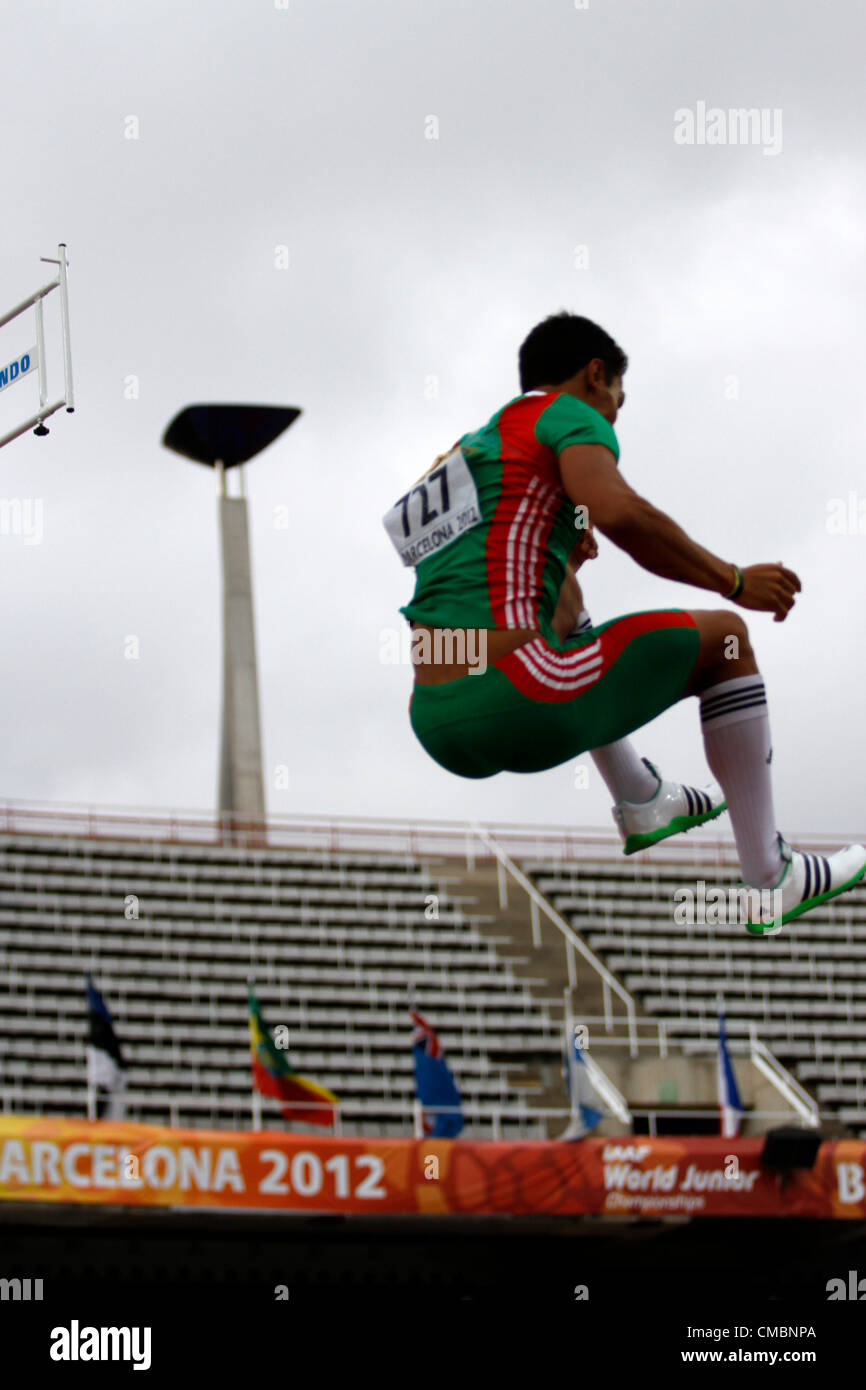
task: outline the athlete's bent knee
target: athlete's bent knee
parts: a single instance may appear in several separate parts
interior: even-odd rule
[[[746,623],[740,615],[726,610],[705,610],[692,613],[700,638],[700,649],[694,675],[689,684],[689,693],[697,693],[708,685],[739,675],[749,674],[758,671]]]
[[[705,656],[713,660],[723,657],[734,659],[751,652],[748,628],[743,618],[738,614],[723,610],[694,611],[692,615],[699,632],[702,650]]]
[[[754,654],[751,646],[748,627],[744,619],[738,614],[724,614],[726,630],[724,641],[725,650],[723,654],[730,659],[752,659]]]

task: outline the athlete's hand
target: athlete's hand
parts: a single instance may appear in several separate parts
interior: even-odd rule
[[[732,601],[743,608],[774,613],[774,621],[784,621],[795,602],[795,594],[801,591],[801,582],[796,574],[779,562],[775,564],[760,564],[747,567],[742,570],[744,588],[738,598]]]
[[[571,553],[568,561],[575,572],[586,561],[596,558],[598,554],[598,546],[591,525],[587,525]]]

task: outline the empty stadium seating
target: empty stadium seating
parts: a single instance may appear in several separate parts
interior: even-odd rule
[[[406,989],[411,982],[421,1009],[431,1016],[461,1088],[471,1129],[489,1133],[504,1103],[513,1114],[500,1131],[505,1138],[527,1130],[527,1095],[520,1085],[521,1056],[538,1048],[559,1052],[559,1028],[533,998],[530,979],[517,979],[495,936],[482,936],[469,908],[412,855],[354,854],[51,835],[0,836],[0,1030],[3,1038],[0,1089],[6,1110],[80,1115],[86,1106],[84,972],[92,973],[111,1010],[128,1067],[128,1118],[193,1126],[246,1126],[251,1115],[246,983],[251,976],[268,1026],[287,1025],[291,1064],[340,1096],[345,1133],[411,1133],[414,1078]],[[264,1100],[263,1113],[283,1125],[275,1102]]]

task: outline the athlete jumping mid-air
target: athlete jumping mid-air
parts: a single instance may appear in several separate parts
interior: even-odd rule
[[[751,910],[748,931],[764,935],[853,886],[866,871],[866,849],[856,844],[827,856],[793,850],[776,830],[770,773],[771,743],[765,690],[742,618],[728,609],[637,612],[594,626],[585,610],[575,571],[596,553],[594,527],[649,572],[719,594],[745,609],[772,613],[784,622],[802,585],[781,562],[738,568],[693,541],[673,520],[628,486],[618,468],[619,448],[613,427],[625,398],[621,384],[628,358],[605,331],[585,318],[561,312],[536,325],[519,349],[520,394],[478,430],[464,435],[385,516],[385,526],[404,563],[416,568],[415,595],[401,611],[411,624],[415,683],[410,708],[411,725],[424,748],[442,767],[467,778],[546,770],[589,750],[615,801],[614,815],[628,854],[729,811],[745,885],[774,891],[774,914]],[[698,696],[707,762],[719,785],[705,791],[662,780],[651,763],[638,757],[627,737],[685,696]]]

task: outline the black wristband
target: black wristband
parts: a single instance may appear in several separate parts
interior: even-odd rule
[[[744,580],[742,572],[738,566],[734,563],[733,567],[736,575],[736,582],[734,587],[730,593],[723,595],[727,600],[736,600],[742,593],[744,586]]]

